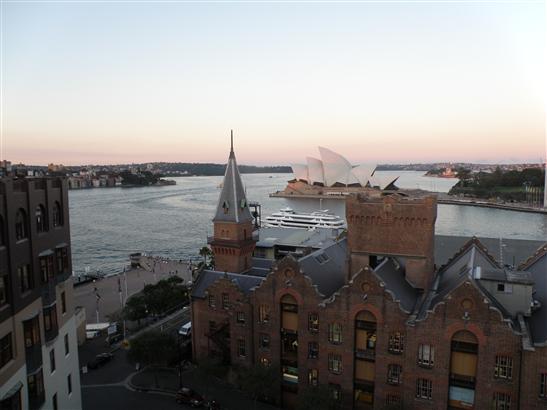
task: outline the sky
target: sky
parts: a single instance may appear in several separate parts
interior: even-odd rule
[[[540,1],[490,2],[457,1],[421,2],[92,2],[5,2],[1,3],[1,159],[30,164],[105,164],[160,161],[181,162],[225,162],[228,154],[230,129],[234,129],[234,144],[239,163],[260,165],[305,162],[306,156],[319,157],[317,146],[324,146],[341,154],[353,163],[468,162],[538,162],[546,157],[546,4]]]

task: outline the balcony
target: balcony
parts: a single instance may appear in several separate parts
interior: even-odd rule
[[[374,361],[375,359],[375,350],[373,349],[356,349],[355,352],[355,358],[363,360]]]

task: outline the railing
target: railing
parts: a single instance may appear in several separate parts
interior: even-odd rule
[[[375,350],[371,349],[356,349],[355,352],[355,357],[358,359],[373,361],[375,360]]]

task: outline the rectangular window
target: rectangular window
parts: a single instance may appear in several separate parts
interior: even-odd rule
[[[54,347],[50,352],[49,354],[50,358],[50,365],[51,373],[52,373],[56,370],[55,353]]]
[[[396,385],[401,384],[402,380],[402,366],[397,364],[392,364],[388,365],[388,372],[387,381],[389,384]]]
[[[419,345],[418,356],[418,364],[423,367],[433,367],[434,361],[434,348],[432,345],[426,344],[421,344]]]
[[[238,356],[241,357],[246,357],[246,352],[245,339],[238,339]]]
[[[309,331],[314,333],[318,332],[319,328],[319,317],[317,313],[309,313],[308,318],[308,327]]]
[[[260,348],[262,349],[269,350],[270,346],[270,337],[268,334],[262,333],[261,333],[259,338]]]
[[[52,398],[52,404],[53,410],[58,410],[58,404],[57,393],[55,393]]]
[[[54,270],[53,257],[51,256],[45,256],[39,258],[41,278],[43,283],[47,283],[54,278]]]
[[[318,384],[318,370],[316,369],[310,369],[308,372],[308,382],[310,386],[317,386]]]
[[[8,303],[8,295],[7,291],[8,287],[7,282],[7,276],[5,275],[1,275],[0,278],[0,306],[1,306]]]
[[[341,399],[341,386],[338,384],[329,383],[329,387],[331,391],[333,399],[336,401],[340,401]]]
[[[493,410],[509,410],[510,408],[511,403],[511,399],[510,395],[505,393],[495,392],[493,396],[493,400],[492,407]]]
[[[419,378],[416,382],[416,397],[431,400],[432,398],[432,381],[427,379],[423,379]]]
[[[262,323],[268,323],[270,320],[270,310],[268,305],[260,305],[259,308],[259,322]]]
[[[318,354],[319,346],[318,342],[309,342],[308,345],[308,358],[313,359],[314,359],[318,358]]]
[[[69,396],[72,392],[72,386],[71,375],[70,373],[67,377],[67,382],[68,392]]]
[[[547,373],[544,373],[540,374],[540,391],[539,396],[542,398],[546,398],[547,396]]]
[[[57,249],[56,250],[57,274],[60,274],[65,273],[68,269],[68,251],[66,247],[61,248]]]
[[[45,331],[48,332],[57,328],[57,324],[56,305],[54,305],[48,308],[44,308],[43,312],[44,324]]]
[[[512,379],[512,367],[513,365],[512,358],[507,356],[496,356],[496,362],[494,372],[494,377],[501,379]]]
[[[61,300],[62,314],[65,314],[67,309],[66,308],[66,296],[64,290],[61,294]]]
[[[215,296],[210,294],[208,297],[208,306],[212,308],[216,307],[216,305]]]
[[[40,345],[40,334],[39,319],[37,315],[35,318],[23,322],[24,333],[25,345],[26,348],[31,348],[36,345]]]
[[[385,403],[387,408],[390,409],[400,408],[401,404],[401,401],[400,396],[395,395],[391,394],[387,394],[386,397]]]
[[[69,338],[67,333],[64,337],[65,354],[66,355],[70,354],[69,353]]]
[[[241,324],[245,324],[245,313],[243,312],[237,312],[236,319],[237,323]]]
[[[342,360],[341,355],[337,354],[329,354],[328,357],[328,368],[331,373],[337,374],[341,374],[342,372]]]
[[[329,342],[336,344],[342,343],[342,325],[338,323],[328,324],[328,338]]]
[[[229,295],[226,293],[222,293],[222,308],[227,310],[230,307],[229,302]]]
[[[17,268],[17,273],[20,283],[20,287],[21,293],[24,293],[34,288],[34,283],[32,275],[30,269],[30,265],[24,265]]]
[[[404,347],[404,335],[399,332],[395,332],[389,336],[389,343],[388,348],[389,352],[397,354],[399,354],[403,353]]]
[[[13,359],[12,335],[12,334],[9,333],[0,339],[0,369]]]
[[[44,393],[43,377],[42,370],[41,370],[35,374],[27,376],[28,394],[30,401],[38,400],[43,397]]]

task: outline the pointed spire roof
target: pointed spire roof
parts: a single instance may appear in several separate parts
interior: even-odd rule
[[[241,222],[252,221],[252,216],[248,206],[244,188],[238,168],[233,147],[233,131],[231,131],[231,148],[224,178],[215,216],[213,222],[221,221],[222,222],[233,222],[237,223]]]

